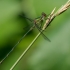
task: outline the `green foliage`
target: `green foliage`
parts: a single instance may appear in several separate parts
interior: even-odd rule
[[[70,45],[70,25],[69,21],[70,23],[69,17],[70,19],[69,13],[70,15],[70,9],[68,10],[64,13],[61,15],[57,17],[56,18],[51,24],[45,32],[44,32],[47,37],[52,41],[50,42],[49,42],[43,39],[43,37],[40,37],[28,52],[19,63],[15,68],[14,70],[70,70],[70,47],[69,49]],[[25,19],[24,18],[20,18],[19,15],[22,12],[28,17],[33,19],[38,17],[40,16],[42,12],[46,12],[44,13],[49,14],[53,9],[55,7],[58,9],[60,7],[64,4],[65,4],[66,1],[64,0],[61,1],[61,0],[56,1],[56,0],[25,0],[20,1],[16,0],[15,1],[13,0],[11,1],[8,0],[4,1],[0,1],[0,60],[4,58],[5,56],[18,41],[27,31],[28,30],[24,31],[23,28],[25,27],[33,23],[31,23]],[[31,42],[37,34],[38,33],[36,29],[35,29],[29,33],[21,42],[10,55],[10,56],[6,58],[4,62],[0,65],[0,70],[9,70],[14,63],[22,53],[25,49]]]

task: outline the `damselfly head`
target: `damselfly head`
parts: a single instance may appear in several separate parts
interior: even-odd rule
[[[46,17],[47,15],[43,12],[42,11],[42,16]]]

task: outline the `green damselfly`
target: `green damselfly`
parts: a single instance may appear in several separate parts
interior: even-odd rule
[[[28,33],[36,27],[39,31],[40,31],[44,38],[50,42],[49,38],[46,37],[43,33],[44,32],[41,32],[42,28],[42,26],[38,26],[38,24],[42,25],[42,23],[45,19],[47,17],[45,13],[44,12],[40,15],[42,16],[38,18],[36,18],[33,20],[29,18],[28,18],[21,14],[20,16],[21,16],[29,20],[33,23],[34,23],[32,27],[31,25],[31,27],[23,36],[16,44],[11,50],[0,62],[0,64],[5,60],[14,49],[21,41]],[[47,25],[47,27],[48,27],[48,26]]]

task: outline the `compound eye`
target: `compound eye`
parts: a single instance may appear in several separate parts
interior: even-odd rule
[[[44,17],[48,16],[43,12],[42,11],[42,16],[46,16]]]

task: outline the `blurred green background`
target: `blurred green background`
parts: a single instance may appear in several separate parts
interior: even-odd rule
[[[44,33],[51,41],[52,42],[49,42],[45,40],[44,40],[42,36],[40,36],[30,49],[22,59],[17,65],[14,69],[15,70],[70,70],[70,9],[68,9],[68,10],[59,16],[55,18],[53,22],[51,24],[46,30]],[[12,48],[26,32],[27,32],[29,28],[28,26],[32,24],[33,23],[31,23],[27,20],[19,16],[22,12],[28,17],[32,19],[36,18],[40,16],[42,12],[45,12],[46,14],[50,14],[50,13],[53,9],[55,6],[57,10],[59,8],[64,4],[65,4],[67,0],[57,0],[59,1],[53,0],[0,0],[0,62]],[[35,29],[28,33],[28,34],[13,51],[3,62],[4,63],[0,64],[0,70],[10,70],[11,67],[22,53],[27,47],[38,33],[38,31],[35,27]],[[22,28],[27,27],[27,29],[25,30]]]

